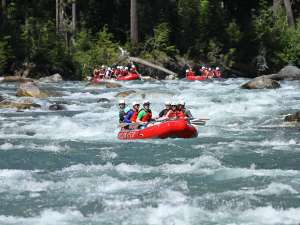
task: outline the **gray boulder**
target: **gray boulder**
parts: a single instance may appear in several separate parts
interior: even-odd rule
[[[241,86],[242,89],[273,89],[280,88],[280,84],[276,81],[268,78],[262,77],[258,77],[246,83]]]
[[[278,74],[265,75],[261,77],[263,77],[275,80],[300,80],[300,69],[298,67],[294,66],[286,66],[278,72]]]
[[[285,67],[279,71],[278,75],[285,79],[290,80],[300,80],[300,69],[298,67],[294,66],[287,66]]]
[[[62,76],[60,74],[56,73],[56,74],[49,76],[40,78],[39,81],[41,82],[52,83],[59,82],[63,81]]]

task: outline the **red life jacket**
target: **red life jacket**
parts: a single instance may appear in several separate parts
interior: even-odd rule
[[[182,119],[186,117],[186,115],[184,111],[177,111],[177,113],[176,113],[178,118]]]
[[[128,75],[128,71],[124,70],[121,71],[121,76],[127,76]]]
[[[165,115],[169,118],[176,118],[177,116],[177,112],[172,110],[169,110],[167,114]]]
[[[214,70],[213,73],[214,71],[214,76],[217,77],[221,77],[221,71],[219,70]]]
[[[149,122],[151,120],[152,116],[152,112],[150,109],[148,112],[143,109],[141,110],[144,110],[147,114],[140,120],[143,122]]]
[[[194,72],[190,70],[191,71],[187,72],[187,76],[195,76],[195,73]]]
[[[136,122],[139,111],[137,111],[135,110],[130,120],[132,121],[130,122]]]

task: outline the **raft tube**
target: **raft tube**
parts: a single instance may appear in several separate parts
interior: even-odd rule
[[[193,81],[198,80],[199,81],[203,81],[207,79],[209,79],[205,76],[187,76],[186,79],[189,80]]]
[[[129,73],[128,75],[119,77],[115,80],[122,81],[127,81],[134,80],[138,80],[140,79],[140,75],[135,73]]]
[[[176,120],[163,122],[155,124],[151,126],[149,126],[143,129],[138,129],[132,130],[123,128],[118,134],[118,139],[123,140],[146,139],[153,139],[176,138],[194,138],[198,136],[198,133],[196,128],[187,121],[183,119],[179,119],[181,120]]]

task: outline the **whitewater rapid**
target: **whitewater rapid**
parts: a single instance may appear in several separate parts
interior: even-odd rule
[[[247,225],[268,224],[300,224],[300,128],[283,122],[284,115],[300,110],[300,82],[282,82],[282,88],[274,90],[244,90],[239,88],[246,79],[229,79],[220,81],[196,82],[178,81],[134,82],[122,83],[123,88],[107,89],[103,87],[89,86],[82,82],[65,82],[57,84],[43,84],[42,87],[62,93],[62,97],[51,97],[47,100],[35,99],[36,103],[41,104],[43,108],[18,112],[13,109],[0,109],[0,224],[7,225],[20,224],[74,225],[97,224],[146,224],[152,225],[243,224]],[[195,118],[209,118],[205,127],[199,127],[199,138],[187,140],[177,139],[135,141],[117,141],[118,121],[117,93],[130,90],[137,91],[124,99],[129,103],[150,100],[153,112],[156,116],[162,108],[165,101],[177,101],[184,100]],[[1,94],[15,100],[15,86],[11,84],[0,84]],[[53,102],[64,102],[68,110],[60,112],[53,112],[46,109]],[[107,103],[96,102],[100,98],[106,98],[111,101]]]

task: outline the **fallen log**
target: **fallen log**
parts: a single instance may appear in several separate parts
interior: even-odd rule
[[[159,70],[169,75],[172,75],[177,76],[177,74],[176,73],[161,66],[155,64],[143,59],[136,57],[131,57],[128,52],[123,49],[124,48],[119,47],[121,54],[119,62],[126,60],[147,66],[157,70]]]

